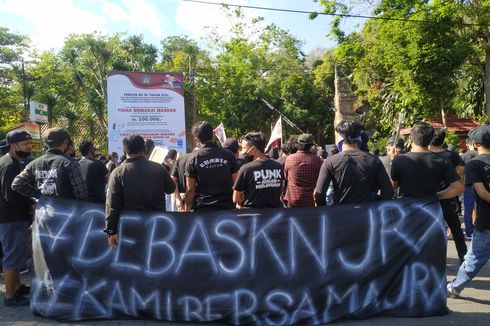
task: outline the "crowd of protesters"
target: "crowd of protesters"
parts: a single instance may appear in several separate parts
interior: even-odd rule
[[[448,284],[448,295],[457,296],[490,258],[490,126],[482,125],[469,133],[471,144],[476,150],[462,156],[444,148],[445,132],[424,122],[415,123],[411,130],[407,153],[403,141],[391,138],[386,145],[387,155],[380,158],[367,151],[368,138],[358,121],[341,121],[335,128],[340,140],[330,153],[316,145],[312,134],[302,134],[284,143],[277,158],[266,154],[267,140],[262,132],[249,132],[238,140],[229,138],[219,147],[210,123],[203,121],[195,124],[191,132],[197,147],[190,153],[180,154],[173,150],[169,151],[163,162],[152,162],[149,158],[155,146],[153,142],[138,135],[126,136],[123,141],[124,155],[120,161],[117,153],[98,157],[94,144],[86,139],[77,146],[82,158],[74,160],[75,148],[70,136],[64,129],[56,128],[48,129],[43,136],[47,149],[45,154],[34,160],[30,158],[32,147],[31,135],[24,131],[13,131],[8,133],[2,149],[4,155],[0,159],[0,241],[3,252],[3,271],[6,288],[4,304],[8,306],[29,305],[29,287],[20,283],[19,270],[25,267],[28,250],[29,225],[32,221],[36,198],[48,196],[105,203],[107,235],[109,246],[118,246],[118,225],[121,212],[127,209],[143,211],[166,210],[185,212],[205,212],[223,210],[255,208],[307,207],[367,202],[405,197],[421,198],[436,195],[440,202],[444,218],[453,236],[461,264],[457,277]],[[459,219],[459,195],[464,192],[465,237],[473,239],[468,250]],[[476,216],[472,218],[473,207],[476,202]]]

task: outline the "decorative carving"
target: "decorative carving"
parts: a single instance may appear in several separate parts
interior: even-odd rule
[[[356,111],[356,105],[357,97],[353,94],[351,81],[352,75],[345,77],[341,77],[339,76],[337,67],[335,67],[335,79],[334,83],[335,89],[335,98],[334,96],[335,112],[334,125],[337,125],[340,121],[345,120],[356,120],[360,121],[361,117]],[[336,144],[338,141],[338,135],[339,134],[335,133],[335,138]],[[365,104],[363,101],[363,105]]]

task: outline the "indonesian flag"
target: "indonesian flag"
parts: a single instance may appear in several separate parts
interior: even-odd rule
[[[266,152],[268,151],[270,146],[275,142],[279,140],[282,142],[282,121],[281,116],[276,123],[272,131],[271,136],[268,143],[266,147]]]
[[[214,129],[214,133],[221,143],[223,145],[227,137],[226,136],[226,135],[223,123],[222,122]]]

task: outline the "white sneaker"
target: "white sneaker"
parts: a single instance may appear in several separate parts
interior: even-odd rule
[[[462,291],[458,291],[451,286],[451,283],[448,283],[447,286],[447,296],[451,298],[458,298],[461,292]]]

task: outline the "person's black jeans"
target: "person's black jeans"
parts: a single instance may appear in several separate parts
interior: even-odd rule
[[[464,257],[467,251],[467,247],[465,241],[464,234],[461,227],[461,224],[458,213],[458,207],[457,198],[453,199],[440,200],[440,202],[443,213],[444,218],[452,234],[460,262],[461,264],[464,260]]]

